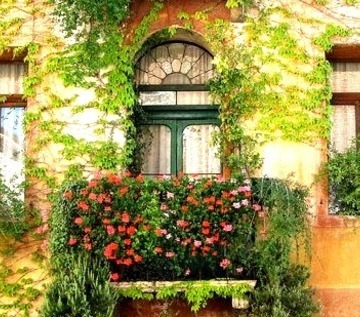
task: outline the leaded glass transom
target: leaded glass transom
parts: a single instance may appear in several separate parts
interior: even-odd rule
[[[172,85],[195,84],[199,85],[204,84],[213,76],[214,72],[212,61],[212,56],[205,50],[195,45],[187,43],[167,43],[152,49],[138,61],[136,68],[136,81],[138,85]]]

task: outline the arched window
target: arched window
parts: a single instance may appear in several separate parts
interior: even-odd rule
[[[209,92],[206,88],[206,83],[214,74],[211,54],[204,49],[193,44],[181,42],[169,42],[153,48],[140,58],[136,65],[136,82],[138,86],[140,103],[145,117],[141,122],[142,156],[141,172],[146,175],[176,175],[180,173],[204,175],[216,175],[221,173],[221,168],[216,149],[213,145],[212,138],[213,132],[219,130],[218,107],[212,105]]]

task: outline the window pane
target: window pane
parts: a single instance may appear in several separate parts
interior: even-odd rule
[[[212,103],[210,97],[210,95],[208,91],[178,91],[177,94],[177,104],[180,105],[208,105]]]
[[[221,166],[219,158],[216,157],[217,152],[217,148],[212,145],[212,136],[215,131],[219,131],[218,127],[214,125],[192,125],[185,128],[183,132],[183,172],[189,174],[221,174]]]
[[[24,68],[24,64],[20,63],[19,64],[15,63],[9,64],[0,64],[0,94],[23,94],[23,89],[22,84],[23,86]]]
[[[331,146],[334,150],[342,152],[349,148],[353,139],[356,135],[355,120],[355,106],[342,106],[336,105],[338,106],[333,106],[333,125],[331,133]]]
[[[144,161],[142,165],[142,173],[149,175],[170,175],[171,171],[171,130],[167,126],[159,125],[150,125],[141,127],[142,134],[142,138],[143,150],[142,157]]]
[[[176,103],[176,92],[174,91],[154,91],[150,92],[141,92],[140,95],[141,104],[144,106],[149,105],[175,105]]]
[[[337,62],[333,64],[332,83],[332,88],[333,92],[360,92],[360,62]]]
[[[22,127],[24,112],[24,107],[14,107],[12,108],[0,108],[0,157],[2,174],[7,183],[15,175],[20,175],[23,168],[23,156],[25,148],[24,135]]]

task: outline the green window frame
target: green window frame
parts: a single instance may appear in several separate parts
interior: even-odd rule
[[[166,159],[166,174],[177,175],[184,173],[184,144],[186,138],[184,134],[185,128],[193,126],[210,125],[220,127],[219,107],[210,102],[209,90],[205,84],[214,72],[211,63],[212,55],[205,49],[191,43],[183,42],[167,42],[151,49],[137,61],[137,87],[140,103],[140,114],[136,120],[138,126],[164,126],[169,129],[162,140],[160,134],[157,142],[165,141],[164,149],[159,148],[159,153],[166,148],[166,155],[168,155],[168,147],[170,152],[170,162]],[[205,170],[213,172],[220,164],[218,160],[214,169],[209,160],[209,164],[203,171],[205,175],[214,174],[219,175],[222,171],[221,165],[217,173],[205,173]],[[141,163],[141,172],[146,175],[156,176],[160,174],[149,174],[143,171]],[[203,137],[209,142],[210,134]],[[201,170],[193,174],[201,175]],[[188,131],[188,136],[195,131]],[[143,156],[141,162],[147,159]],[[144,142],[143,148],[147,146]],[[196,132],[192,135],[196,137]],[[170,136],[170,141],[166,138]]]

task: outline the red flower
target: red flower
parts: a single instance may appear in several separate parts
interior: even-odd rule
[[[202,226],[205,228],[209,228],[210,226],[210,222],[206,220],[202,221]]]
[[[89,210],[89,206],[86,202],[82,201],[81,200],[78,204],[78,208],[84,210],[82,211],[87,211]]]
[[[131,176],[131,172],[129,171],[125,171],[124,174],[125,177],[130,177]]]
[[[132,256],[130,255],[134,255],[135,252],[134,249],[130,248],[131,249],[126,249],[125,253],[127,254],[125,255]]]
[[[220,199],[216,200],[215,204],[216,202],[216,205],[222,205],[223,203],[224,202]]]
[[[136,228],[133,226],[131,226],[127,228],[126,233],[131,236],[132,234],[133,236],[136,232]]]
[[[77,239],[75,238],[70,238],[68,242],[69,245],[72,246],[76,244],[77,244]]]
[[[138,182],[142,182],[143,181],[143,177],[140,173],[136,178],[136,179]]]
[[[85,243],[84,246],[85,249],[89,251],[92,250],[92,244],[90,243]]]
[[[111,206],[105,206],[104,209],[105,212],[107,212],[111,211]]]
[[[109,259],[115,259],[115,252],[118,248],[118,244],[113,242],[112,242],[106,246],[103,253],[106,258]]]
[[[118,232],[121,233],[121,234],[126,232],[126,227],[124,226],[118,226]]]
[[[63,195],[65,198],[70,199],[74,196],[73,195],[72,192],[68,190],[69,191],[66,191]]]
[[[88,190],[86,189],[82,189],[80,192],[81,195],[83,196],[87,196],[88,194]]]
[[[127,246],[131,245],[132,241],[131,239],[124,239],[123,241],[124,245],[128,245]]]
[[[131,266],[133,263],[132,259],[130,258],[126,258],[123,260],[123,264],[127,266]]]
[[[209,205],[208,208],[208,210],[212,211],[216,208],[212,205]]]
[[[83,219],[80,217],[78,217],[74,219],[74,223],[78,225],[81,225],[83,223]]]
[[[204,185],[205,188],[211,187],[213,183],[211,180],[207,180]]]
[[[84,229],[84,233],[88,234],[89,233],[91,232],[91,228],[89,227],[85,227]]]
[[[121,218],[122,222],[126,223],[130,222],[130,215],[127,213],[123,213],[121,216]]]
[[[211,234],[210,233],[210,229],[208,228],[203,228],[202,230],[202,234],[207,235]]]
[[[97,180],[93,179],[94,180],[89,181],[88,186],[90,188],[96,187],[97,185]]]
[[[142,261],[142,256],[136,254],[135,256],[134,254],[134,260],[137,264],[138,263]]]
[[[111,173],[109,174],[108,175],[108,182],[112,184],[119,185],[121,182],[122,181],[120,177],[112,173]]]
[[[181,207],[181,211],[183,212],[187,212],[188,210],[188,206],[184,205],[182,206]]]
[[[118,281],[120,279],[120,275],[117,273],[111,273],[110,275],[110,279],[113,281]]]

